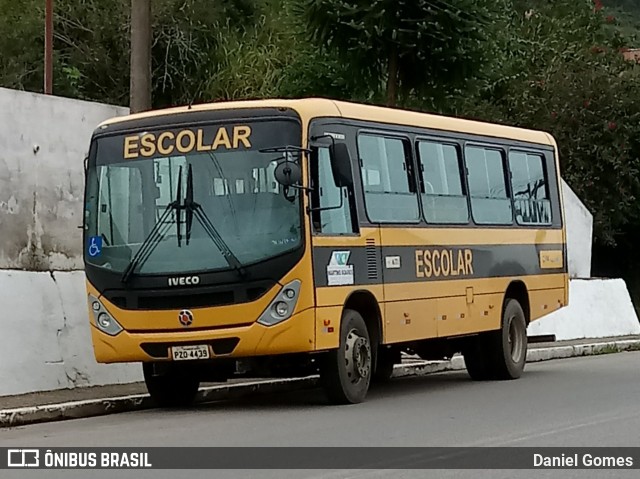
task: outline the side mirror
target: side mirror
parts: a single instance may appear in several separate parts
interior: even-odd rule
[[[330,159],[335,183],[339,187],[350,187],[353,183],[353,179],[351,167],[351,160],[347,146],[343,143],[334,143],[330,147]]]
[[[277,182],[281,185],[285,187],[293,186],[299,184],[302,178],[302,174],[300,166],[296,163],[291,161],[283,161],[275,168],[274,173],[275,178]]]

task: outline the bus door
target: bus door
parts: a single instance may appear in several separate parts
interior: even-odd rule
[[[361,230],[358,223],[355,195],[356,186],[339,186],[333,171],[329,145],[330,141],[319,142],[313,146],[309,165],[311,196],[311,208],[310,213],[313,249],[313,258],[317,313],[319,318],[339,318],[346,300],[351,292],[357,289],[381,288],[378,281],[379,261],[377,249],[379,242],[376,232]],[[335,338],[325,334],[317,334],[317,348],[334,347],[333,341],[338,337],[336,332]],[[355,159],[354,152],[350,150],[351,160]],[[352,168],[352,176],[358,173]]]

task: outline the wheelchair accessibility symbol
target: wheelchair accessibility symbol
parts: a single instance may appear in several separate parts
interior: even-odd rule
[[[88,253],[89,257],[94,258],[100,256],[102,251],[102,236],[94,236],[89,238]]]

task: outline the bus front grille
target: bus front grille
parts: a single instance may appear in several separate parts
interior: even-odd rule
[[[189,308],[199,308],[239,304],[256,301],[269,291],[273,283],[254,284],[250,285],[242,285],[221,287],[177,290],[152,290],[144,291],[132,289],[128,291],[118,290],[106,290],[103,296],[118,308],[126,310],[145,310],[150,311]]]

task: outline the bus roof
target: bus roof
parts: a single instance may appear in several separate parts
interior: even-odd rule
[[[556,146],[555,142],[551,135],[545,132],[490,123],[400,109],[319,98],[307,98],[303,99],[274,99],[218,102],[154,110],[110,119],[102,123],[99,127],[140,119],[184,113],[231,109],[266,108],[289,108],[295,110],[303,120],[308,121],[315,118],[332,117],[417,127],[500,138]]]

